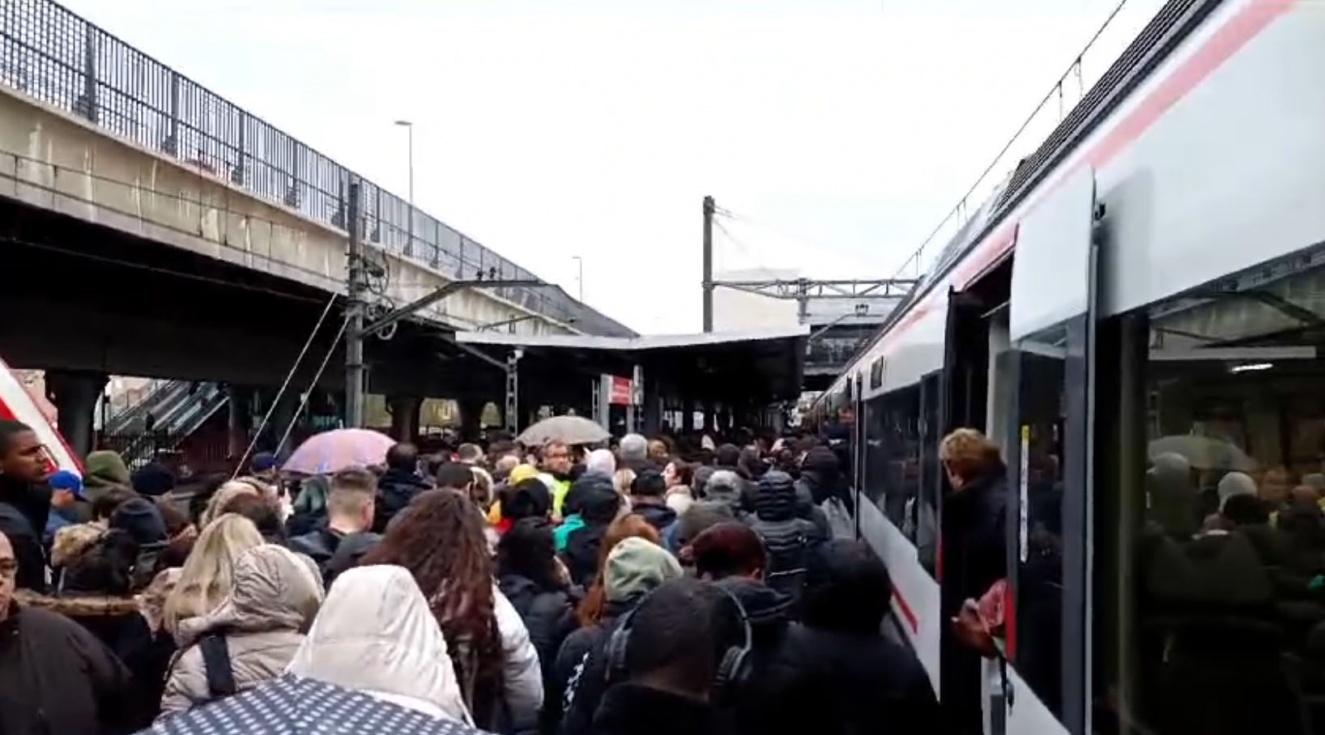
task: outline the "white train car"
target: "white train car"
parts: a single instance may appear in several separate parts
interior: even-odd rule
[[[1238,448],[1245,468],[1266,492],[1274,472],[1302,476],[1325,469],[1325,364],[1317,358],[1325,336],[1325,5],[1309,0],[1171,0],[1056,131],[957,236],[914,292],[813,408],[811,417],[843,413],[853,419],[857,483],[888,520],[862,524],[862,534],[890,566],[896,588],[896,617],[946,701],[967,688],[941,662],[954,603],[941,589],[945,481],[936,454],[941,435],[957,426],[981,427],[1002,446],[1009,471],[1008,536],[1010,668],[1003,688],[989,666],[979,688],[987,733],[1123,732],[1184,733],[1284,732],[1266,721],[1268,703],[1247,702],[1212,679],[1195,700],[1171,683],[1239,666],[1190,640],[1178,624],[1155,620],[1138,601],[1146,574],[1134,552],[1147,512],[1145,481],[1150,441],[1161,435],[1185,435]],[[1310,696],[1299,692],[1287,707],[1311,718]],[[1192,456],[1195,473],[1227,470]],[[1262,718],[1261,729],[1243,719],[1239,706]]]

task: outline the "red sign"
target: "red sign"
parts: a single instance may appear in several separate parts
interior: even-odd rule
[[[609,401],[611,405],[631,405],[633,394],[632,387],[632,381],[627,378],[612,376]]]

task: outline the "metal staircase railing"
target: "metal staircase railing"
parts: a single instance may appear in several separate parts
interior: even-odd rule
[[[222,407],[228,404],[229,396],[219,384],[208,382],[194,384],[188,381],[170,381],[151,399],[140,402],[145,404],[139,417],[150,411],[154,419],[151,433],[144,431],[142,422],[135,420],[124,425],[125,433],[134,434],[119,450],[127,465],[134,467],[150,462],[153,454],[162,449],[161,437],[172,437],[177,441],[186,438]]]

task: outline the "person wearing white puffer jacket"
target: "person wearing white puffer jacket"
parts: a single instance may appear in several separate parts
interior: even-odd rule
[[[438,718],[473,724],[457,680],[446,641],[413,577],[402,567],[391,565],[373,565],[350,569],[338,577],[306,637],[285,672],[350,689]]]

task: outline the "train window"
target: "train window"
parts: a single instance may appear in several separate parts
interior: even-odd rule
[[[1019,343],[1018,395],[1012,440],[1019,448],[1009,456],[1020,463],[1014,471],[1020,503],[1016,579],[1017,631],[1015,665],[1040,700],[1050,711],[1061,717],[1063,628],[1063,553],[1064,439],[1067,339],[1066,329],[1056,327]]]
[[[888,443],[886,435],[887,421],[883,397],[879,396],[865,402],[864,407],[866,425],[865,438],[865,476],[862,490],[870,501],[882,507],[885,490],[890,484],[888,452]]]
[[[921,443],[920,387],[913,386],[888,393],[871,401],[871,406],[876,407],[882,418],[881,443],[883,494],[878,504],[892,522],[914,541],[916,528],[913,518],[920,490],[919,460]]]
[[[1116,520],[1123,546],[1116,552],[1129,584],[1116,603],[1119,660],[1103,694],[1118,711],[1156,735],[1196,733],[1308,733],[1325,721],[1325,450],[1325,258],[1325,249],[1315,249],[1226,278],[1147,310],[1148,344],[1142,345],[1138,328],[1135,353],[1146,352],[1143,383],[1119,403],[1137,406],[1118,434],[1145,435],[1134,444],[1114,493],[1144,493],[1145,501],[1122,505]]]

